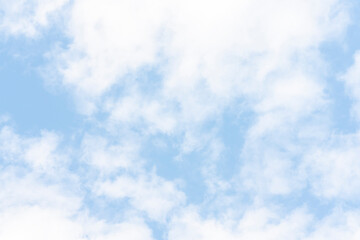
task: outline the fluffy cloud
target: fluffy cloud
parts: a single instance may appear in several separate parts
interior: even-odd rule
[[[58,138],[54,133],[43,132],[41,137],[27,137],[17,134],[8,126],[3,126],[0,132],[1,160],[2,166],[0,170],[0,186],[2,190],[0,194],[0,239],[12,240],[28,238],[32,239],[68,239],[81,240],[90,239],[94,240],[99,239],[116,240],[114,239],[149,240],[153,239],[152,231],[140,217],[130,216],[123,221],[112,223],[90,216],[91,206],[84,205],[86,190],[80,176],[72,172],[62,160],[58,162],[57,155],[65,155],[66,151],[58,149]],[[173,190],[171,183],[164,183],[162,191]],[[105,154],[102,158],[105,162],[111,162],[113,157]],[[94,150],[95,154],[101,150]],[[153,190],[148,190],[150,195]],[[158,208],[159,212],[163,210]]]
[[[149,240],[153,239],[151,230],[147,226],[141,219],[129,219],[123,222],[112,224],[99,220],[90,217],[76,209],[76,211],[68,212],[66,208],[62,208],[58,206],[47,207],[43,205],[39,205],[34,202],[31,204],[16,206],[7,206],[7,208],[1,208],[0,213],[0,235],[1,239],[12,240],[22,239],[26,238],[43,240],[48,239],[61,239],[83,240],[87,239],[96,240],[104,239],[109,240],[123,239],[136,240]],[[49,202],[51,195],[46,195],[42,197],[46,197]],[[71,199],[66,200],[71,202]]]
[[[0,149],[1,157],[6,161],[22,163],[23,162],[34,169],[40,171],[51,172],[55,170],[55,168],[61,168],[62,164],[66,163],[67,159],[66,155],[61,153],[58,148],[60,137],[56,134],[52,132],[44,131],[42,132],[40,137],[30,138],[22,137],[17,134],[13,131],[11,127],[6,125],[1,128],[0,133]]]
[[[0,214],[0,221],[1,225],[0,230],[0,235],[1,239],[15,240],[26,239],[40,239],[38,240],[52,239],[63,240],[61,239],[81,240],[86,239],[81,236],[81,226],[73,222],[65,216],[59,211],[37,207],[22,207],[24,208],[9,209],[4,213]]]
[[[118,176],[113,182],[107,181],[99,183],[95,190],[98,194],[107,196],[111,198],[119,199],[126,198],[130,198],[130,201],[133,206],[138,209],[146,212],[150,218],[159,221],[164,221],[168,216],[170,211],[182,204],[184,202],[185,198],[184,194],[178,190],[175,184],[170,181],[167,181],[155,175],[145,176],[141,175],[140,177],[134,178],[127,176]]]
[[[96,240],[116,240],[120,239],[139,240],[154,240],[151,230],[142,220],[138,219],[131,219],[129,221],[117,224],[105,224],[101,222],[96,222],[92,224],[88,225],[90,232],[86,235],[87,239]]]
[[[237,239],[304,239],[307,230],[307,226],[311,220],[311,216],[303,210],[299,210],[292,213],[287,216],[281,216],[274,211],[264,208],[258,208],[249,210],[244,214],[243,218],[238,221],[226,218],[221,220],[212,218],[206,219],[202,219],[194,210],[189,210],[185,212],[177,218],[175,218],[170,227],[169,239],[173,240],[184,239],[230,239],[228,240]]]
[[[277,211],[269,208],[257,207],[246,211],[238,222],[231,218],[217,219],[200,217],[195,209],[187,209],[171,223],[168,238],[172,240],[183,239],[252,239],[264,239],[269,240],[276,239],[292,239],[321,240],[325,239],[336,240],[345,238],[348,239],[357,239],[359,236],[359,213],[356,211],[345,211],[340,209],[336,210],[328,216],[316,221],[305,209],[301,208],[294,211],[285,216]]]
[[[38,35],[40,29],[48,26],[51,21],[49,19],[53,18],[55,13],[62,9],[67,2],[68,4],[68,0],[57,0],[53,1],[39,0],[18,0],[12,1],[0,0],[0,8],[1,18],[0,30],[7,35],[24,35],[28,37],[34,37]]]
[[[141,167],[141,160],[138,153],[139,149],[139,146],[129,138],[126,139],[128,140],[118,144],[110,144],[107,139],[103,137],[87,135],[82,139],[81,158],[85,164],[86,163],[93,167],[97,170],[102,171],[106,173],[110,173],[119,169],[133,169],[136,163],[136,167]]]
[[[122,79],[128,74],[155,62],[157,58],[158,50],[158,38],[160,34],[160,27],[163,20],[162,18],[165,9],[162,9],[163,1],[150,2],[146,1],[118,1],[108,0],[104,2],[94,1],[84,1],[80,0],[74,2],[68,23],[68,34],[73,40],[67,51],[60,53],[61,66],[59,69],[64,84],[72,86],[75,90],[90,96],[96,96],[100,95],[111,87],[118,79]]]
[[[360,216],[358,211],[345,211],[338,209],[331,214],[320,221],[314,225],[315,230],[311,233],[309,235],[305,240],[323,240],[328,239],[333,240],[342,239],[344,238],[353,240],[357,239],[360,235],[360,230],[359,226],[360,222]]]
[[[360,195],[358,190],[360,186],[360,180],[359,176],[360,170],[360,165],[359,156],[360,152],[359,148],[360,140],[359,133],[354,134],[344,135],[335,135],[331,137],[329,141],[309,152],[304,161],[303,166],[309,174],[308,177],[308,183],[312,188],[315,194],[319,196],[332,199],[333,198],[352,200],[358,199]]]
[[[68,23],[68,33],[72,41],[67,49],[55,52],[60,81],[73,89],[83,103],[82,110],[89,113],[95,110],[93,97],[98,97],[106,93],[115,85],[127,92],[135,86],[143,86],[142,72],[152,69],[159,69],[160,77],[151,81],[158,81],[158,87],[145,99],[139,99],[135,102],[154,102],[160,104],[157,99],[161,98],[161,104],[150,113],[147,107],[140,107],[134,116],[121,112],[121,118],[142,116],[150,122],[165,115],[157,109],[174,108],[167,103],[175,102],[181,114],[176,118],[187,122],[197,120],[202,121],[213,114],[230,100],[245,95],[255,100],[264,92],[273,90],[275,95],[269,96],[274,104],[278,102],[287,103],[286,96],[275,96],[279,87],[296,90],[303,94],[302,89],[312,89],[307,95],[292,99],[289,106],[298,108],[304,105],[302,98],[318,94],[320,87],[310,79],[302,77],[301,71],[311,71],[309,64],[316,60],[316,56],[309,62],[312,52],[323,40],[340,32],[347,20],[340,3],[334,0],[324,0],[314,5],[311,1],[275,1],[271,3],[264,1],[195,1],[176,1],[170,4],[165,1],[148,2],[144,1],[110,1],[104,2],[79,0],[74,2]],[[270,75],[282,77],[285,82],[271,80]],[[296,69],[295,73],[286,69]],[[258,106],[263,109],[271,106]]]

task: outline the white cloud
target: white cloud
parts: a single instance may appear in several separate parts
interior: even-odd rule
[[[244,138],[245,140],[239,159],[239,176],[234,177],[240,191],[246,189],[253,193],[268,197],[272,195],[287,195],[296,193],[303,190],[306,185],[307,178],[306,171],[301,166],[304,156],[316,146],[321,144],[326,140],[329,135],[329,125],[326,116],[326,111],[321,111],[315,112],[310,115],[296,116],[292,113],[292,109],[283,109],[278,112],[268,113],[258,116],[253,125],[249,128],[247,133]]]
[[[0,214],[0,238],[6,240],[14,240],[29,239],[46,240],[50,239],[59,240],[67,239],[72,240],[85,240],[81,234],[81,226],[65,216],[60,210],[49,209],[33,206],[35,207],[21,207],[13,209],[8,209]]]
[[[225,239],[230,240],[240,239],[255,240],[259,239],[270,240],[292,239],[317,240],[323,240],[327,239],[332,240],[348,239],[355,240],[360,236],[360,230],[359,226],[360,216],[358,211],[346,211],[338,209],[329,215],[320,219],[316,219],[303,208],[299,208],[288,214],[281,214],[276,210],[264,207],[259,207],[255,208],[249,208],[240,219],[236,220],[232,218],[225,217],[221,218],[203,218],[193,209],[187,209],[180,215],[173,219],[171,223],[168,238],[170,240],[204,239],[209,240]]]
[[[45,170],[59,164],[57,161],[62,161],[61,157],[55,153],[59,143],[59,138],[56,134],[49,132],[43,131],[41,137],[39,138],[25,140],[26,144],[28,147],[24,153],[24,160],[37,169],[41,169]]]
[[[353,211],[345,211],[340,209],[336,209],[333,213],[318,222],[313,226],[315,230],[305,239],[308,240],[337,240],[344,239],[355,240],[360,237],[360,215],[357,210]]]
[[[305,168],[308,173],[307,180],[315,195],[322,197],[329,198],[352,200],[354,201],[360,197],[360,193],[358,189],[360,188],[360,159],[359,161],[360,151],[359,147],[360,141],[360,137],[359,132],[355,134],[343,135],[334,135],[326,142],[314,148],[306,155],[302,167]]]
[[[0,239],[8,240],[25,239],[35,239],[40,240],[44,239],[103,240],[127,239],[132,240],[149,240],[153,239],[151,230],[141,218],[134,216],[126,217],[123,221],[109,222],[102,219],[98,219],[90,216],[93,206],[85,204],[85,184],[77,173],[71,172],[63,162],[56,162],[55,156],[67,155],[67,148],[58,148],[58,137],[54,133],[43,131],[41,137],[34,137],[18,135],[9,126],[3,126],[0,131],[0,153],[2,166],[0,172]],[[100,157],[111,162],[118,152],[125,152],[118,146],[108,146],[104,139],[103,144],[94,149],[94,158]],[[163,190],[172,189],[172,184],[159,181],[153,184],[160,184]],[[86,141],[102,140],[100,138],[86,137]],[[91,144],[86,147],[95,147]],[[110,164],[106,167],[115,167]],[[151,188],[148,193],[151,195]],[[101,152],[102,149],[107,153]]]
[[[257,160],[251,163],[245,163],[241,170],[241,186],[246,188],[257,193],[263,194],[265,193],[270,194],[281,195],[293,193],[301,188],[301,182],[299,182],[299,178],[290,159],[286,156],[282,156],[277,154],[278,153],[265,152],[265,156],[261,160]]]
[[[129,96],[126,96],[114,102],[109,100],[106,104],[106,109],[109,113],[108,125],[117,127],[121,126],[122,128],[132,126],[140,127],[142,129],[146,129],[149,134],[159,132],[163,133],[170,134],[175,131],[175,128],[178,121],[175,114],[173,114],[173,110],[171,104],[165,103],[166,99],[163,100],[159,99],[147,99],[136,93]]]
[[[144,173],[136,178],[124,175],[118,177],[113,181],[109,181],[99,182],[95,189],[95,192],[100,195],[104,195],[112,198],[116,198],[120,199],[125,198],[130,198],[131,205],[139,210],[146,212],[150,218],[159,221],[164,221],[172,210],[184,203],[185,197],[183,193],[179,191],[174,183],[161,178],[153,174],[147,176]]]
[[[91,240],[117,240],[121,239],[138,240],[153,240],[151,229],[142,221],[138,219],[131,219],[126,222],[121,223],[117,224],[106,224],[99,222],[94,223],[88,226],[90,228],[89,235]],[[95,227],[97,231],[93,231]]]
[[[141,71],[151,68],[160,68],[161,79],[151,81],[161,81],[159,87],[146,98],[135,102],[148,102],[157,104],[159,98],[163,102],[150,114],[146,108],[136,106],[136,114],[123,114],[129,117],[148,116],[143,118],[151,122],[164,115],[160,109],[168,102],[175,101],[179,107],[180,115],[176,117],[186,123],[202,121],[210,117],[230,100],[245,95],[255,99],[272,85],[272,80],[267,81],[267,75],[295,67],[300,73],[304,67],[297,69],[302,65],[311,66],[311,61],[317,61],[315,56],[301,60],[312,48],[316,48],[324,39],[339,33],[347,23],[347,17],[338,1],[332,0],[323,0],[315,4],[310,1],[252,1],[174,1],[170,4],[165,1],[150,2],[146,1],[85,1],[79,0],[74,2],[68,23],[68,35],[73,40],[68,48],[54,54],[57,63],[61,82],[71,87],[82,101],[89,101],[99,105],[98,101],[93,102],[92,98],[105,94],[114,84],[131,90],[134,85],[141,85]],[[299,92],[297,86],[308,89],[315,87],[311,94],[319,88],[316,83],[306,79],[296,79],[299,74],[289,74],[285,76],[295,80],[294,86],[291,82],[281,84]],[[288,103],[295,107],[304,107],[301,95],[299,100],[293,99]],[[83,104],[83,111],[90,113],[95,110],[94,106]],[[273,99],[274,103],[285,99],[283,95],[280,99]]]
[[[98,136],[85,135],[82,140],[81,157],[82,160],[93,167],[97,170],[103,171],[105,173],[110,173],[119,169],[131,169],[135,167],[137,168],[142,165],[140,157],[138,156],[139,146],[133,140],[128,137],[125,141],[115,144],[110,144],[106,138]]]
[[[35,182],[28,178],[9,181],[9,178],[2,182],[2,187],[5,187],[1,197],[2,204],[0,206],[0,238],[5,240],[30,239],[44,240],[51,239],[64,239],[83,240],[87,239],[96,240],[115,240],[119,239],[140,240],[152,240],[152,230],[140,219],[130,218],[123,222],[113,223],[108,223],[102,220],[92,218],[87,215],[80,209],[79,200],[73,197],[67,196],[55,186],[51,186],[40,182]]]
[[[100,1],[93,0],[89,1],[77,0],[72,7],[70,17],[68,24],[68,32],[73,41],[68,50],[62,53],[61,58],[63,65],[59,70],[63,76],[63,80],[64,84],[74,87],[76,91],[92,96],[96,96],[100,95],[111,87],[114,83],[128,74],[156,61],[159,47],[158,38],[160,34],[160,26],[164,12],[160,7],[163,1],[116,1],[112,0]]]
[[[15,156],[21,151],[22,151],[20,144],[21,140],[19,136],[15,134],[11,128],[7,126],[3,126],[1,129],[0,136],[0,142],[3,144],[0,144],[0,150],[2,158],[8,159],[12,159]]]
[[[64,214],[61,209],[47,208],[35,206],[22,206],[24,207],[9,208],[4,211],[0,212],[0,238],[6,240],[20,240],[25,239],[48,240],[48,239],[61,240],[67,239],[72,240],[116,240],[120,239],[137,240],[153,240],[152,233],[148,226],[141,219],[130,219],[127,221],[115,224],[110,224],[105,222],[84,217],[70,217]]]
[[[56,134],[52,132],[44,131],[41,132],[41,136],[32,138],[30,137],[22,137],[15,133],[11,127],[4,125],[0,130],[0,152],[3,159],[7,161],[21,163],[25,163],[29,166],[38,171],[41,171],[51,173],[57,168],[62,168],[64,163],[68,161],[66,154],[60,154],[59,149],[60,137]]]
[[[212,218],[204,219],[199,216],[194,210],[187,210],[181,215],[174,219],[170,225],[169,240],[192,239],[207,240],[228,239],[226,240],[239,239],[247,239],[251,240],[264,239],[268,240],[272,239],[276,240],[285,239],[301,239],[305,236],[308,225],[311,220],[311,216],[301,209],[293,212],[286,216],[282,216],[272,210],[264,208],[257,208],[255,209],[249,209],[240,220],[229,219],[225,217],[224,219],[216,219]]]
[[[81,206],[81,198],[75,193],[70,192],[74,189],[68,187],[65,183],[53,184],[45,184],[39,176],[31,172],[29,173],[23,173],[20,168],[10,167],[0,171],[1,186],[0,201],[1,199],[0,209],[4,210],[4,209],[29,205],[36,205],[45,208],[55,208],[60,210],[64,215],[71,213],[76,210]],[[67,177],[70,179],[73,177],[69,176]]]
[[[65,175],[66,181],[59,180],[59,176],[53,177],[45,177],[32,171],[25,171],[22,167],[12,164],[1,169],[0,174],[1,185],[0,200],[0,238],[5,240],[28,239],[74,239],[78,240],[83,239],[81,225],[76,222],[75,217],[82,204],[82,200],[79,194],[66,182],[70,182],[75,186],[72,175]]]
[[[38,35],[41,28],[47,27],[50,23],[52,17],[54,17],[54,14],[61,10],[66,3],[68,3],[68,0],[54,0],[50,1],[44,0],[12,0],[14,1],[0,0],[0,11],[1,15],[0,20],[1,20],[0,29],[2,31],[7,35],[24,35],[28,37],[34,37]]]
[[[300,114],[312,113],[310,112],[325,100],[321,99],[324,97],[322,86],[314,79],[310,76],[301,76],[301,73],[297,74],[296,72],[294,73],[290,73],[291,75],[273,79],[266,92],[264,98],[255,108],[257,112],[262,113],[274,112],[276,113],[282,110],[287,112],[287,114],[293,118],[295,118]]]

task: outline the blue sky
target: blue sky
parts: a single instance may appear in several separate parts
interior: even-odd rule
[[[360,234],[360,131],[360,2],[349,0],[312,0],[198,1],[33,0],[0,1],[0,239],[148,240],[157,239],[181,240],[294,239],[358,239]]]

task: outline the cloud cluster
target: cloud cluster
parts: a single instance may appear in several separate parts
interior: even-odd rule
[[[315,96],[321,88],[309,73],[313,75],[312,64],[317,64],[316,47],[323,41],[339,34],[348,20],[342,4],[334,0],[324,0],[314,5],[311,1],[275,1],[271,3],[264,1],[198,1],[194,2],[180,1],[169,3],[165,1],[124,1],[118,2],[110,0],[106,2],[90,1],[75,1],[71,11],[68,23],[68,37],[73,40],[66,49],[54,52],[59,73],[59,80],[66,86],[70,87],[88,105],[81,105],[82,110],[89,113],[94,110],[94,98],[105,95],[114,85],[123,90],[115,96],[120,102],[127,101],[122,97],[127,97],[137,110],[137,115],[144,116],[145,120],[153,121],[142,102],[152,102],[160,107],[153,107],[153,115],[163,116],[161,109],[171,108],[180,114],[180,120],[189,121],[204,120],[229,101],[244,96],[257,102],[270,100],[272,105],[256,107],[260,111],[266,111],[288,102],[285,96],[276,96],[283,86],[288,91],[300,91],[298,97],[291,100],[292,107],[300,108],[302,99]],[[142,72],[157,71],[159,76],[146,81]],[[136,116],[122,111],[120,121],[125,118],[131,120]],[[143,87],[156,86],[151,92],[141,92]],[[312,89],[306,95],[301,89]],[[110,112],[118,111],[117,107]]]
[[[63,143],[55,133],[43,132],[40,137],[28,137],[18,134],[8,125],[2,125],[0,133],[0,151],[1,155],[0,184],[2,190],[0,194],[0,239],[7,239],[72,239],[77,240],[94,239],[103,239],[114,240],[119,238],[136,240],[153,239],[152,230],[148,227],[139,211],[149,211],[150,217],[161,218],[174,206],[172,195],[183,201],[183,197],[172,184],[167,182],[154,174],[147,179],[143,179],[141,183],[130,179],[125,189],[120,186],[121,182],[120,178],[114,183],[108,183],[101,175],[93,180],[97,181],[99,187],[86,187],[88,180],[78,173],[71,170],[71,164],[75,164],[75,156],[99,156],[104,152],[108,150],[104,144],[90,150],[82,147],[77,154],[76,149],[70,151],[64,150],[59,146]],[[86,205],[86,192],[96,199],[99,194],[106,194],[116,198],[120,198],[117,186],[127,196],[134,197],[135,210],[139,212],[129,213],[123,221],[114,223],[110,222],[109,219],[95,218],[93,208],[97,205]],[[85,161],[83,167],[89,166],[89,172],[93,167],[97,171],[103,172],[99,166]],[[110,152],[100,158],[106,162],[114,161],[113,157]],[[154,201],[150,204],[144,205],[140,198],[145,197]],[[89,136],[84,136],[84,142],[89,142]],[[121,155],[116,159],[121,162]],[[72,162],[66,160],[73,158]],[[131,189],[135,189],[135,196],[133,192]]]
[[[41,132],[41,136],[35,137],[23,138],[14,132],[10,126],[5,125],[1,127],[0,132],[0,140],[1,144],[0,148],[1,158],[5,161],[9,163],[26,163],[30,167],[37,171],[53,172],[56,168],[62,167],[67,160],[66,158],[58,148],[60,137],[56,134],[52,132],[46,131]]]
[[[0,239],[40,239],[113,240],[117,239],[142,240],[160,238],[172,240],[185,239],[358,239],[360,232],[360,215],[356,206],[347,208],[359,198],[360,177],[359,150],[360,138],[358,132],[340,133],[332,129],[331,106],[326,61],[321,53],[322,44],[343,38],[349,23],[348,1],[332,0],[243,0],[150,1],[140,0],[83,0],[29,1],[23,0],[8,2],[0,0],[0,30],[7,36],[37,37],[60,16],[64,29],[57,29],[68,41],[46,53],[48,62],[44,74],[46,84],[55,83],[73,95],[74,104],[87,124],[70,136],[43,129],[36,137],[17,133],[5,118],[0,119]],[[354,53],[354,63],[340,76],[352,103],[353,119],[360,120],[360,53]],[[313,203],[329,206],[323,213],[313,211]]]
[[[0,21],[1,19],[0,29],[1,33],[5,33],[5,35],[24,35],[28,37],[35,37],[39,35],[39,31],[43,28],[48,26],[51,21],[50,19],[54,18],[55,14],[59,12],[69,1],[67,0],[43,1],[45,0],[20,0],[10,1],[2,0],[0,3]]]

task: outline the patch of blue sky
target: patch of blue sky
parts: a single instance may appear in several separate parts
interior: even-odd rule
[[[0,47],[0,113],[4,115],[8,115],[14,122],[18,131],[22,133],[35,133],[42,129],[57,130],[63,133],[68,133],[77,129],[81,126],[81,118],[77,115],[70,96],[64,91],[53,91],[44,84],[45,80],[41,74],[42,68],[48,63],[45,54],[51,50],[55,44],[61,43],[66,43],[67,40],[58,31],[54,29],[45,33],[37,39],[30,39],[18,36],[18,37],[1,38]]]
[[[154,221],[147,221],[147,225],[151,228],[154,239],[160,240],[164,240],[168,239],[167,236],[167,230],[165,225]]]
[[[201,172],[204,161],[204,156],[200,153],[196,151],[178,156],[179,152],[172,146],[161,146],[160,148],[149,141],[150,142],[143,147],[142,155],[148,162],[148,168],[150,169],[155,168],[158,175],[166,179],[179,182],[181,190],[186,194],[187,202],[195,204],[198,204],[203,202],[206,191],[206,186]]]
[[[83,205],[83,209],[92,217],[103,220],[110,223],[115,223],[120,222],[126,219],[126,213],[129,208],[129,204],[128,199],[110,199],[104,196],[94,196],[93,192],[89,192],[84,194]]]
[[[146,144],[142,147],[141,154],[143,158],[152,160],[148,162],[149,166],[147,167],[151,168],[155,166],[157,172],[162,176],[168,179],[173,179],[180,178],[181,174],[178,169],[180,162],[176,160],[176,155],[177,157],[178,152],[176,147],[169,137],[160,135],[158,136],[150,137]]]
[[[224,145],[224,150],[221,155],[221,159],[218,165],[219,174],[226,180],[232,179],[233,175],[237,173],[240,160],[241,153],[243,149],[246,138],[247,132],[250,127],[254,121],[255,117],[254,113],[250,111],[247,111],[245,107],[239,102],[238,104],[234,104],[235,107],[233,107],[225,111],[223,115],[220,123],[219,136],[221,140]]]

